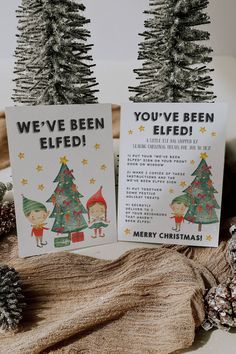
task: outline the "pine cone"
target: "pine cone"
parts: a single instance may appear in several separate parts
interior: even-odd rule
[[[8,234],[10,231],[16,228],[16,222],[15,213],[14,202],[11,202],[7,201],[2,204],[0,204],[0,235]]]
[[[228,279],[226,283],[221,284],[211,289],[206,296],[205,300],[206,318],[203,324],[203,328],[207,330],[212,329],[210,328],[216,327],[222,329],[228,330],[233,327],[236,327],[236,278]]]
[[[0,201],[1,203],[3,199],[6,192],[12,190],[13,186],[12,183],[9,182],[5,184],[6,183],[0,182]]]
[[[22,290],[19,284],[19,277],[17,273],[14,268],[10,268],[5,265],[0,265],[0,329],[5,331],[12,330],[16,329],[19,323],[22,318],[22,310],[25,305],[23,302],[24,298],[22,294]]]

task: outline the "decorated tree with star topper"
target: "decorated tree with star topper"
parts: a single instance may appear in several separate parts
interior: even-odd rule
[[[185,219],[194,224],[198,224],[198,230],[200,233],[203,224],[211,224],[219,222],[215,209],[221,209],[217,202],[214,195],[216,193],[218,193],[214,187],[212,179],[211,166],[208,166],[206,159],[209,156],[205,153],[200,154],[201,160],[197,168],[193,173],[192,176],[195,176],[194,180],[188,188],[183,191],[188,195],[189,202],[189,206],[186,214],[185,215]]]
[[[58,174],[54,181],[58,184],[52,196],[46,201],[51,203],[55,206],[49,218],[56,218],[52,228],[52,231],[58,234],[68,234],[70,239],[71,233],[80,231],[88,227],[83,215],[88,213],[87,212],[80,200],[83,196],[78,192],[77,187],[74,182],[73,170],[70,170],[67,165],[68,160],[64,157],[60,159],[62,165]]]
[[[87,43],[90,33],[86,26],[91,21],[83,16],[85,6],[76,2],[75,0],[23,0],[18,10],[18,18],[19,18],[17,47],[15,52],[16,62],[15,64],[16,84],[13,97],[14,102],[32,105],[43,104],[74,104],[97,103],[96,90],[97,83],[92,70],[92,57],[90,53],[92,45]]]
[[[214,100],[215,96],[210,87],[213,86],[211,75],[212,70],[208,65],[212,60],[211,54],[213,50],[208,46],[204,45],[203,42],[209,40],[210,36],[209,32],[200,28],[201,25],[206,25],[210,23],[210,18],[205,11],[209,2],[208,0],[149,0],[150,6],[149,10],[144,12],[149,18],[145,20],[145,31],[140,35],[145,39],[139,45],[139,52],[138,59],[142,61],[142,67],[134,70],[140,82],[138,86],[128,88],[135,95],[129,98],[135,102],[210,102]]]

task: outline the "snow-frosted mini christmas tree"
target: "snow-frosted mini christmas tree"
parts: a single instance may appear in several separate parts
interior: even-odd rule
[[[210,23],[210,17],[203,11],[208,7],[209,0],[150,0],[150,10],[143,12],[150,17],[145,21],[145,26],[146,30],[141,35],[145,40],[139,44],[139,54],[138,59],[143,61],[142,68],[134,70],[140,83],[137,87],[130,87],[130,92],[135,93],[130,99],[135,102],[209,102],[213,101],[215,97],[213,92],[209,88],[213,86],[210,74],[212,70],[207,66],[212,60],[211,54],[212,50],[209,46],[204,45],[202,41],[209,40],[210,36],[209,32],[201,29],[200,25],[205,25]]]
[[[95,95],[97,83],[94,77],[91,68],[95,65],[91,64],[92,57],[89,53],[93,45],[86,43],[91,34],[85,27],[90,21],[83,16],[85,6],[72,0],[35,0],[31,1],[23,0],[18,12],[19,22],[19,32],[17,46],[15,54],[16,58],[15,70],[16,78],[16,87],[14,91],[13,98],[14,102],[33,105],[38,104],[73,104],[96,103],[97,99]]]

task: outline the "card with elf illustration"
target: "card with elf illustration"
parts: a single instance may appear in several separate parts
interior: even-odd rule
[[[7,128],[14,187],[14,196],[16,212],[19,253],[21,257],[36,255],[52,252],[75,249],[115,242],[117,240],[116,223],[112,125],[111,105],[101,104],[84,105],[19,107],[6,108]]]
[[[118,239],[124,241],[175,244],[215,247],[218,245],[223,177],[225,143],[226,105],[206,103],[184,104],[177,103],[141,104],[127,104],[122,107],[121,120],[119,190]]]

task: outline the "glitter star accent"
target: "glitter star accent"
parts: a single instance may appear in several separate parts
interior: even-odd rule
[[[186,186],[186,182],[185,181],[181,181],[179,185],[182,187],[185,187]]]
[[[133,130],[129,130],[128,133],[130,135],[134,134],[133,133]]]
[[[195,160],[191,160],[190,163],[190,164],[194,165],[195,164]]]
[[[28,184],[28,180],[26,179],[22,179],[21,182],[22,185],[24,186]]]
[[[67,164],[69,161],[66,156],[64,156],[60,158],[60,163],[63,164]]]
[[[208,158],[208,154],[205,152],[206,153],[201,153],[200,156],[201,159],[205,159],[204,160]]]
[[[37,165],[36,168],[37,172],[39,172],[43,171],[43,166],[41,165]]]
[[[106,171],[107,170],[107,166],[104,164],[103,165],[102,164],[100,168],[102,171]]]
[[[45,188],[46,187],[42,184],[41,184],[39,185],[38,186],[38,190],[43,191]]]
[[[89,184],[95,184],[96,180],[93,178],[92,177],[89,181]]]
[[[124,232],[126,236],[131,235],[131,230],[127,228],[127,229],[124,230]]]
[[[100,147],[100,143],[99,145],[98,143],[94,145],[95,150],[99,150],[101,146]]]
[[[80,162],[84,165],[82,166],[87,166],[88,164],[88,160],[86,159],[84,159]]]
[[[217,133],[216,132],[212,132],[211,135],[212,137],[216,137],[217,135]]]
[[[173,194],[174,193],[174,189],[172,187],[170,190],[169,188],[169,193]]]
[[[206,128],[205,127],[201,127],[199,131],[203,134],[206,132]]]
[[[139,129],[140,132],[144,132],[145,131],[145,127],[141,125],[138,129]]]
[[[206,238],[206,240],[210,242],[211,240],[212,242],[213,237],[211,235],[207,235]]]
[[[25,154],[21,152],[18,154],[18,158],[21,160],[25,158]]]

